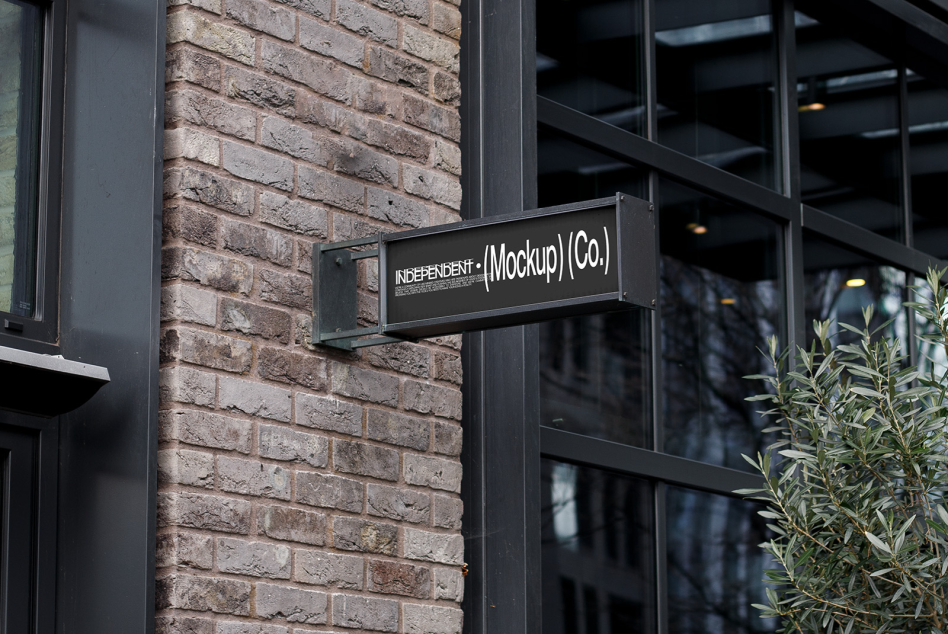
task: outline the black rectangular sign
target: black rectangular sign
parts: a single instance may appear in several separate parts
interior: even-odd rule
[[[614,197],[381,236],[379,255],[382,286],[380,297],[381,333],[400,336],[426,337],[634,307],[653,307],[656,296],[655,218],[648,202],[617,193]]]

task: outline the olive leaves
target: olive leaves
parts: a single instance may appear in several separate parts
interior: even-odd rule
[[[745,459],[765,476],[765,488],[736,492],[768,504],[761,513],[777,537],[761,545],[780,566],[767,572],[767,605],[756,605],[764,618],[779,617],[781,632],[874,633],[889,632],[948,633],[945,606],[948,583],[948,464],[948,377],[935,358],[926,361],[927,372],[910,365],[902,342],[880,336],[887,323],[870,331],[872,308],[864,309],[865,328],[839,325],[856,335],[854,343],[832,346],[830,322],[814,322],[815,339],[809,350],[798,347],[794,368],[788,369],[788,352],[780,353],[775,337],[768,343],[775,374],[746,377],[766,381],[771,392],[749,398],[771,407],[762,414],[773,418],[781,438],[767,454]],[[929,324],[929,332],[918,337],[932,349],[948,352],[948,290],[940,284],[944,271],[929,271],[926,288],[914,288],[925,301],[905,304]]]

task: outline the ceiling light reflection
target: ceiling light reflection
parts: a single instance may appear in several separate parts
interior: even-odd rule
[[[851,288],[860,287],[864,286],[866,284],[866,280],[859,278],[854,278],[846,281],[846,286]]]

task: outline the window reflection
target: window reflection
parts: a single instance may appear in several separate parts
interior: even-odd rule
[[[948,215],[945,210],[943,189],[948,175],[948,89],[911,71],[907,76],[908,86],[908,105],[910,152],[909,163],[911,182],[914,247],[943,259],[948,258]]]
[[[766,603],[764,570],[777,566],[757,545],[770,538],[764,519],[757,515],[758,505],[742,500],[668,486],[666,501],[667,525],[667,549],[666,554],[668,581],[669,631],[678,634],[733,634],[774,631],[777,624],[775,620],[763,620],[751,603]]]
[[[927,377],[933,373],[937,379],[942,380],[948,370],[948,354],[943,344],[929,342],[919,339],[916,343],[920,369]],[[911,291],[910,301],[919,302],[931,302],[932,294],[923,278],[915,278],[913,283],[921,287]],[[920,335],[932,335],[939,336],[938,329],[929,322],[912,311],[916,326],[916,332]]]
[[[743,399],[766,390],[764,382],[743,380],[744,375],[770,372],[769,363],[759,350],[766,350],[766,338],[782,332],[783,296],[778,264],[780,251],[779,228],[777,224],[723,202],[667,181],[661,181],[660,227],[662,260],[661,291],[665,444],[666,452],[696,460],[743,470],[750,468],[740,455],[764,451],[771,441],[761,433],[766,424],[756,412],[759,408]]]
[[[651,419],[649,398],[650,374],[650,315],[642,309],[548,322],[540,325],[540,384],[542,424],[574,432],[640,447],[651,447]]]
[[[36,276],[36,178],[38,162],[38,130],[41,24],[40,10],[35,6],[0,0],[0,311],[32,317],[34,308]]]
[[[542,460],[542,528],[543,634],[588,634],[655,631],[653,553],[652,488],[647,481],[551,460]]]
[[[634,310],[553,321],[540,325],[540,384],[542,424],[640,447],[651,447],[650,382],[650,317],[647,311]],[[559,136],[551,131],[541,129],[538,138],[538,185],[540,206],[549,206],[614,195],[618,190],[640,198],[644,192],[644,174],[628,164]]]
[[[659,141],[664,145],[767,187],[778,188],[775,152],[775,85],[776,53],[769,0],[656,0],[656,50]]]
[[[585,0],[581,2],[537,2],[537,10],[537,94],[548,98],[636,134],[642,134],[645,129],[642,0]]]
[[[797,21],[797,70],[802,201],[814,207],[896,240],[902,240],[900,157],[898,93],[898,71],[891,60],[842,34],[839,30],[808,15]]]
[[[833,320],[836,324],[833,345],[855,341],[859,336],[838,327],[838,323],[846,323],[861,329],[864,324],[862,309],[871,304],[874,308],[874,315],[870,328],[874,329],[889,320],[894,320],[882,333],[888,337],[899,337],[904,344],[907,340],[907,321],[905,311],[902,307],[906,285],[906,273],[892,267],[880,265],[867,258],[833,245],[807,233],[804,235],[805,299],[805,312],[808,343],[814,336],[811,325],[814,320]]]
[[[608,155],[570,140],[549,129],[541,127],[538,132],[537,146],[538,154],[538,198],[540,207],[579,202],[596,198],[612,196],[618,191],[639,198],[646,198],[645,180],[646,174],[627,163]]]

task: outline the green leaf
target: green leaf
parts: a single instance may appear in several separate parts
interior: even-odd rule
[[[870,542],[879,549],[890,555],[893,554],[888,545],[887,545],[880,539],[872,533],[867,532],[865,535]]]
[[[814,457],[812,455],[804,452],[793,450],[783,450],[778,452],[779,454],[789,458],[798,459],[811,459]]]
[[[852,387],[851,391],[857,394],[864,396],[878,398],[885,398],[883,394],[877,391],[868,388],[860,387]]]

